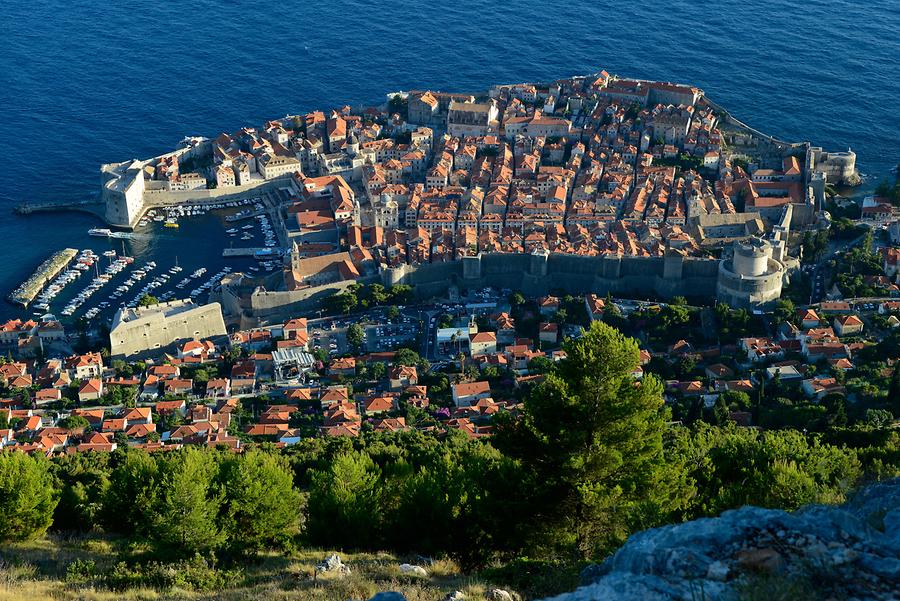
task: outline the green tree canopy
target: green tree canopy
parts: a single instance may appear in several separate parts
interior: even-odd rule
[[[0,452],[0,517],[0,541],[16,541],[32,539],[43,535],[50,526],[58,499],[48,462],[44,458],[15,452]]]
[[[227,532],[230,548],[240,552],[253,552],[276,546],[299,532],[301,500],[298,491],[294,488],[292,472],[282,456],[260,451],[248,451],[244,455],[227,458],[222,467],[222,487],[225,492],[224,515],[224,528]]]
[[[71,430],[76,430],[80,428],[88,428],[90,425],[89,421],[84,417],[79,415],[71,415],[60,420],[57,425],[62,428],[65,428]]]
[[[153,457],[144,451],[127,450],[115,452],[112,460],[114,467],[110,475],[110,486],[103,500],[102,521],[107,529],[115,532],[137,536],[148,536],[152,531],[151,517],[153,508],[156,502],[156,483],[160,476],[157,464]]]
[[[308,503],[308,532],[311,540],[317,543],[345,547],[372,547],[376,540],[383,508],[382,504],[381,471],[367,453],[353,451],[336,455],[327,468],[313,472]]]
[[[138,302],[138,307],[145,307],[153,305],[160,303],[159,302],[158,298],[149,294],[145,293],[141,297]]]
[[[650,374],[638,383],[631,374],[640,363],[638,343],[602,322],[594,322],[583,338],[566,342],[565,349],[567,356],[526,399],[523,420],[501,425],[497,443],[500,448],[519,458],[535,472],[534,482],[541,482],[534,502],[546,522],[554,527],[560,542],[575,543],[586,556],[598,555],[617,546],[634,530],[655,524],[666,514],[678,508],[682,491],[674,470],[668,469],[663,452],[663,436],[668,417],[663,407],[662,384]]]
[[[353,323],[347,329],[346,336],[349,344],[358,349],[362,344],[364,340],[364,330],[359,324]]]
[[[222,495],[213,480],[217,468],[213,454],[199,449],[187,448],[161,459],[159,487],[157,501],[151,508],[151,522],[154,530],[153,539],[160,550],[178,556],[189,557],[195,554],[214,550],[222,543],[224,536],[218,524],[218,515],[222,502]]]

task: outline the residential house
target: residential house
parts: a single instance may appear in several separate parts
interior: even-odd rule
[[[585,296],[585,306],[588,316],[591,321],[601,321],[605,310],[605,300],[602,298],[594,294],[589,294]]]
[[[469,406],[475,403],[479,400],[491,397],[490,384],[486,381],[475,381],[477,382],[461,383],[452,385],[452,397],[454,402],[457,407]]]
[[[557,342],[559,334],[559,327],[557,323],[553,322],[543,322],[539,324],[539,340],[543,343],[554,344]]]
[[[73,380],[81,380],[91,378],[99,378],[103,370],[103,362],[100,353],[98,352],[68,357],[65,361],[65,367],[68,371],[70,376]]]
[[[820,400],[829,393],[845,393],[845,388],[841,385],[832,377],[816,377],[802,381],[802,387],[805,393],[809,396]]]
[[[840,336],[856,334],[863,332],[864,325],[863,321],[858,316],[850,314],[851,315],[839,315],[835,317],[833,323],[834,331]]]
[[[418,375],[416,366],[401,366],[391,367],[388,376],[390,390],[400,390],[412,386],[418,385]]]
[[[353,376],[356,372],[356,359],[353,357],[339,357],[333,359],[329,367],[329,372],[331,375],[346,376]]]
[[[79,401],[83,403],[90,401],[99,400],[103,394],[103,382],[98,378],[89,378],[83,382],[79,388],[78,395]]]
[[[798,311],[802,329],[808,329],[817,327],[820,323],[821,320],[815,310],[810,308],[808,309],[802,309]]]
[[[497,352],[497,334],[494,332],[478,332],[470,334],[469,339],[470,339],[469,346],[471,356],[480,355],[485,355]]]
[[[193,391],[193,379],[184,379],[176,378],[176,379],[165,380],[164,386],[165,394],[170,395],[190,395]]]
[[[215,379],[211,379],[207,382],[205,396],[208,398],[226,398],[231,396],[231,382],[225,378],[217,378]]]

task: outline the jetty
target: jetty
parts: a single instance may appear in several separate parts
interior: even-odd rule
[[[265,208],[260,210],[251,211],[245,210],[235,214],[231,215],[225,217],[225,221],[231,223],[247,219],[266,214]]]
[[[257,257],[274,258],[279,257],[283,254],[281,249],[262,247],[264,248],[227,248],[223,250],[223,258],[248,257]]]
[[[65,269],[78,253],[77,249],[67,248],[53,254],[40,265],[31,277],[9,294],[7,298],[11,302],[27,307],[40,293],[46,284],[58,275],[61,271]]]
[[[21,215],[29,215],[34,213],[66,211],[74,211],[87,213],[105,220],[105,204],[95,199],[87,199],[89,200],[48,202],[24,202],[18,205],[14,209],[14,213]]]

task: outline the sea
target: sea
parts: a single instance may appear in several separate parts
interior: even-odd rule
[[[808,141],[832,150],[854,149],[865,181],[856,193],[867,193],[900,162],[900,3],[896,0],[636,0],[626,3],[603,0],[571,0],[567,2],[486,2],[482,0],[371,2],[352,0],[293,0],[264,4],[235,0],[145,3],[132,0],[39,0],[4,3],[5,34],[0,37],[0,134],[5,150],[0,179],[0,294],[5,297],[53,251],[66,248],[122,251],[122,242],[88,237],[87,229],[103,225],[89,215],[65,212],[17,216],[12,209],[20,203],[80,200],[97,195],[101,163],[148,157],[170,150],[186,135],[212,136],[297,112],[382,103],[388,92],[415,89],[479,92],[493,84],[545,80],[606,70],[612,74],[695,84],[746,123],[787,141]],[[124,243],[139,265],[154,259],[164,270],[177,263],[187,272],[206,266],[212,274],[226,264],[221,249],[230,244],[221,213],[182,220],[179,230],[152,228],[150,237]],[[0,301],[0,318],[25,314],[22,310]],[[71,285],[74,291],[87,285],[85,278]]]

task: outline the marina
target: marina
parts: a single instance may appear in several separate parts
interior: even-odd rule
[[[27,310],[27,315],[35,319],[50,312],[65,322],[85,319],[94,324],[108,323],[120,307],[136,307],[145,294],[162,301],[189,298],[202,303],[223,277],[234,270],[258,277],[281,267],[281,256],[269,217],[262,209],[262,198],[255,196],[222,202],[189,203],[148,209],[138,224],[135,232],[120,232],[108,227],[93,227],[87,222],[83,227],[81,237],[67,242],[73,247],[55,254],[44,262],[24,283],[8,296],[8,300]],[[223,252],[230,240],[241,240],[247,247]],[[240,214],[239,224],[228,218]],[[179,264],[179,255],[188,259],[186,264]],[[219,244],[199,243],[195,241],[215,241]]]
[[[248,247],[246,248],[228,248],[224,249],[222,255],[224,258],[245,257],[278,257],[281,253],[270,248],[263,247],[259,248]]]
[[[32,276],[12,292],[7,298],[12,302],[27,307],[41,292],[46,284],[62,272],[78,253],[77,249],[67,248],[53,254],[39,266]]]

